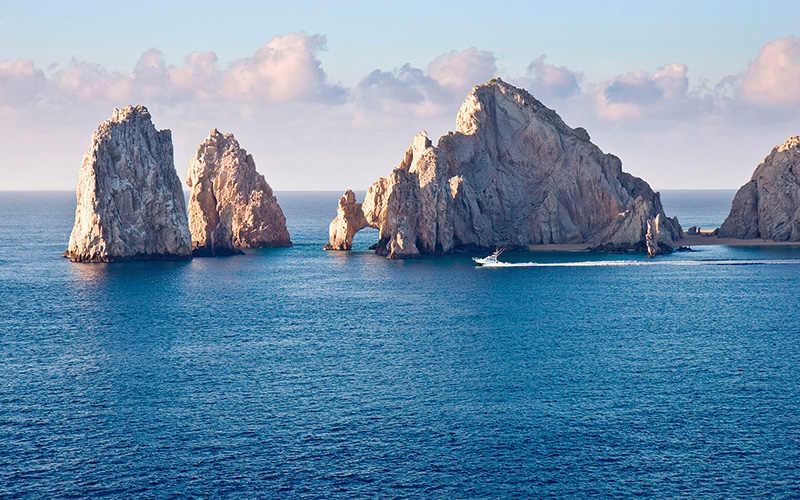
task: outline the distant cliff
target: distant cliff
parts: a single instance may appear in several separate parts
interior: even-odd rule
[[[568,127],[554,111],[546,107],[527,92],[499,80],[475,87],[463,104],[458,114],[456,130],[440,138],[435,147],[424,132],[417,135],[398,167],[370,186],[363,203],[357,203],[352,192],[348,191],[340,200],[336,219],[331,223],[329,249],[351,249],[353,235],[364,226],[380,229],[377,253],[398,258],[465,250],[485,250],[497,247],[523,248],[529,245],[576,243],[598,246],[610,251],[647,251],[648,224],[660,216],[658,227],[662,251],[670,251],[670,243],[682,237],[678,220],[665,215],[658,195],[642,180],[622,171],[620,159],[595,147],[585,129]]]
[[[199,145],[196,155],[190,161],[187,176],[187,184],[190,188],[189,221],[194,256],[230,255],[241,252],[242,248],[285,246],[292,246],[284,215],[269,185],[263,176],[256,171],[254,160],[239,144],[232,134],[222,134],[214,129],[203,143]]]
[[[93,135],[91,147],[84,157],[79,175],[75,221],[65,256],[74,261],[101,262],[124,260],[174,259],[191,259],[191,248],[185,204],[181,184],[174,167],[171,131],[165,130],[157,131],[152,123],[150,114],[144,106],[128,106],[122,109],[115,109],[112,117],[101,124]]]
[[[719,237],[751,239],[760,238],[777,241],[800,241],[800,136],[793,136],[775,148],[756,168],[750,181],[739,189],[733,200],[730,213],[720,228]]]

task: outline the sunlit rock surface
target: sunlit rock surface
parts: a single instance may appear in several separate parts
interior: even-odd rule
[[[764,239],[778,241],[800,241],[800,136],[794,136],[775,148],[756,168],[750,181],[739,189],[733,200],[730,213],[719,229],[719,238]]]
[[[232,134],[222,134],[214,129],[203,143],[199,145],[196,155],[190,161],[187,176],[187,184],[190,188],[190,198],[188,210],[193,252],[194,256],[211,256],[241,253],[241,249],[246,248],[291,246],[290,236],[287,229],[284,215],[270,187],[263,176],[256,171],[254,160],[239,144]]]
[[[91,147],[84,157],[79,176],[75,222],[65,256],[74,261],[91,262],[162,259],[191,259],[191,245],[184,199],[180,181],[174,167],[172,142],[170,130],[157,131],[145,106],[128,106],[121,109],[115,109],[112,117],[101,124],[93,135]]]
[[[337,209],[337,217],[331,222],[329,230],[330,240],[324,249],[331,250],[347,250],[352,248],[353,238],[356,232],[364,228],[369,226],[364,216],[361,204],[356,202],[356,196],[352,190],[347,190],[339,201]]]
[[[417,135],[400,163],[387,178],[381,178],[369,187],[364,201],[359,205],[350,191],[339,201],[339,212],[330,229],[329,249],[350,249],[354,232],[366,226],[380,229],[377,253],[398,258],[465,250],[488,250],[497,247],[520,248],[538,244],[586,244],[612,251],[646,251],[647,223],[660,215],[660,240],[665,249],[682,235],[678,220],[664,215],[659,195],[644,181],[622,171],[619,158],[603,152],[589,140],[587,130],[568,127],[553,110],[547,108],[527,92],[498,80],[474,88],[458,112],[456,131],[443,136],[434,147],[424,132]]]

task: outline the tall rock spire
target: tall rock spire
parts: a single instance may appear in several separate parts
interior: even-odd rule
[[[194,256],[214,256],[241,253],[242,248],[292,246],[284,215],[269,185],[261,174],[256,171],[254,160],[239,144],[232,134],[222,134],[214,128],[203,143],[199,145],[196,155],[190,160],[186,183],[190,187],[189,218],[193,251]]]
[[[84,157],[79,176],[75,221],[65,256],[74,261],[91,262],[162,259],[191,259],[191,246],[184,199],[180,181],[174,167],[171,131],[165,130],[157,131],[145,106],[128,106],[121,109],[115,109],[112,117],[101,124],[93,135],[91,147]]]

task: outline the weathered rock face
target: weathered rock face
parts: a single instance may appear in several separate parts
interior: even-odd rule
[[[751,239],[760,238],[777,241],[800,241],[800,136],[793,136],[781,145],[775,147],[772,151],[755,170],[750,181],[739,189],[733,200],[730,213],[719,229],[718,237]]]
[[[181,184],[174,167],[171,131],[165,130],[157,131],[152,123],[150,114],[144,106],[128,106],[122,109],[115,109],[112,117],[101,124],[93,135],[91,147],[84,157],[79,176],[75,222],[65,256],[73,261],[92,262],[162,259],[191,259],[190,236]]]
[[[337,216],[331,224],[329,229],[330,237],[330,241],[325,247],[326,250],[348,250],[352,248],[353,238],[356,232],[365,227],[369,226],[364,216],[361,204],[356,202],[356,198],[353,190],[347,190],[339,200],[337,212]]]
[[[274,247],[292,246],[284,215],[270,187],[262,175],[256,172],[254,160],[239,144],[232,134],[222,134],[215,129],[199,147],[195,156],[190,161],[187,176],[187,184],[190,188],[189,217],[193,254],[199,256],[229,255],[241,252],[241,248]]]
[[[647,232],[645,238],[646,247],[648,256],[653,257],[659,254],[660,222],[660,215],[656,215],[655,219],[647,222]]]
[[[610,249],[646,251],[647,222],[660,215],[660,240],[665,248],[682,234],[677,219],[666,218],[658,195],[642,180],[622,171],[620,159],[603,152],[591,142],[585,129],[568,127],[554,111],[547,108],[525,91],[498,80],[474,88],[459,111],[456,132],[442,136],[435,148],[424,132],[417,136],[398,167],[386,178],[382,178],[370,186],[363,203],[357,204],[349,191],[340,201],[338,216],[331,225],[329,249],[350,249],[353,233],[368,225],[381,230],[377,251],[390,257],[411,257],[421,254],[446,253],[458,250],[485,250],[497,247],[521,248],[535,244],[585,243]]]

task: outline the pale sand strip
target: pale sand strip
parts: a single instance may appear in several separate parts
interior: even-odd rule
[[[537,252],[576,252],[587,251],[589,245],[585,244],[544,244],[540,245],[528,245],[527,250]]]
[[[685,235],[683,239],[675,243],[680,246],[696,246],[719,245],[739,247],[758,246],[800,246],[800,242],[778,242],[769,240],[759,239],[720,238],[716,236],[690,235],[692,236]]]
[[[779,242],[761,239],[752,239],[720,238],[716,236],[710,236],[711,231],[703,231],[706,235],[687,235],[675,244],[676,248],[679,246],[702,246],[719,245],[737,247],[766,246],[779,246],[800,247],[800,242]],[[589,244],[548,244],[546,245],[528,245],[528,250],[536,252],[578,252],[587,251]]]

